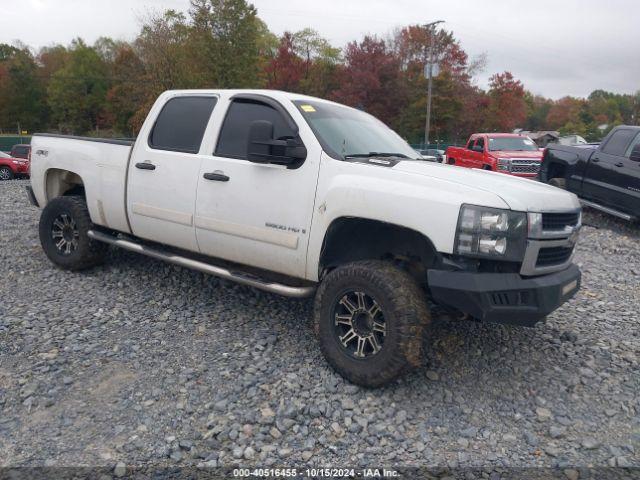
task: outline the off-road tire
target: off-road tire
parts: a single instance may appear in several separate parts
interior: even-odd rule
[[[93,227],[84,198],[77,196],[63,196],[52,199],[42,211],[39,224],[39,234],[42,247],[48,258],[59,267],[66,270],[83,270],[101,264],[108,246],[106,244],[90,239],[86,233]],[[78,232],[77,241],[77,249],[66,255],[59,251],[52,233],[54,221],[62,215],[66,215],[74,221]]]
[[[549,185],[555,186],[555,187],[563,189],[566,189],[566,179],[557,177],[559,178],[553,178],[549,180]]]
[[[6,166],[2,166],[1,168],[0,166],[0,172],[2,173],[0,176],[0,181],[5,180],[10,180],[14,178],[14,174],[10,168]]]
[[[421,365],[421,349],[424,329],[430,323],[430,316],[425,297],[425,293],[408,273],[389,262],[371,260],[350,263],[332,270],[321,283],[316,294],[314,308],[314,328],[323,354],[328,362],[338,373],[351,382],[366,387],[379,387],[394,380],[412,368]],[[356,289],[374,297],[382,310],[386,324],[386,333],[382,347],[376,354],[368,358],[356,359],[346,353],[335,332],[334,316],[335,306],[344,291],[351,289]]]

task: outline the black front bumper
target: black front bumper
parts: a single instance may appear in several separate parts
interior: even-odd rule
[[[525,326],[532,326],[572,297],[580,289],[581,273],[578,267],[573,264],[564,270],[538,277],[523,277],[516,273],[480,273],[438,270],[428,270],[428,283],[433,299],[437,302],[473,316],[478,320]]]

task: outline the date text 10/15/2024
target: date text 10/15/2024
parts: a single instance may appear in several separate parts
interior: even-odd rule
[[[367,468],[363,469],[343,468],[307,468],[302,470],[294,468],[256,468],[252,469],[246,468],[233,469],[233,477],[249,477],[268,478],[273,477],[277,478],[296,477],[301,474],[307,477],[316,478],[396,478],[400,476],[396,470],[381,468]]]

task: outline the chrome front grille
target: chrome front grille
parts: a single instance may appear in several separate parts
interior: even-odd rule
[[[526,252],[520,271],[521,275],[530,276],[539,275],[561,270],[569,266],[573,257],[574,249],[581,226],[581,213],[579,209],[575,211],[566,212],[528,213],[528,220],[529,228]]]
[[[510,173],[536,174],[539,172],[541,163],[539,160],[529,159],[522,159],[512,158],[510,164]]]

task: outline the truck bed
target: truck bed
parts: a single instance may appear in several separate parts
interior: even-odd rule
[[[85,187],[89,212],[93,223],[120,231],[130,233],[126,212],[125,203],[126,176],[129,158],[134,141],[130,139],[115,139],[71,136],[54,134],[37,134],[32,137],[31,181],[35,197],[40,205],[46,204],[47,200],[58,195],[55,189],[56,182],[47,180],[59,175],[62,169],[77,173]]]

